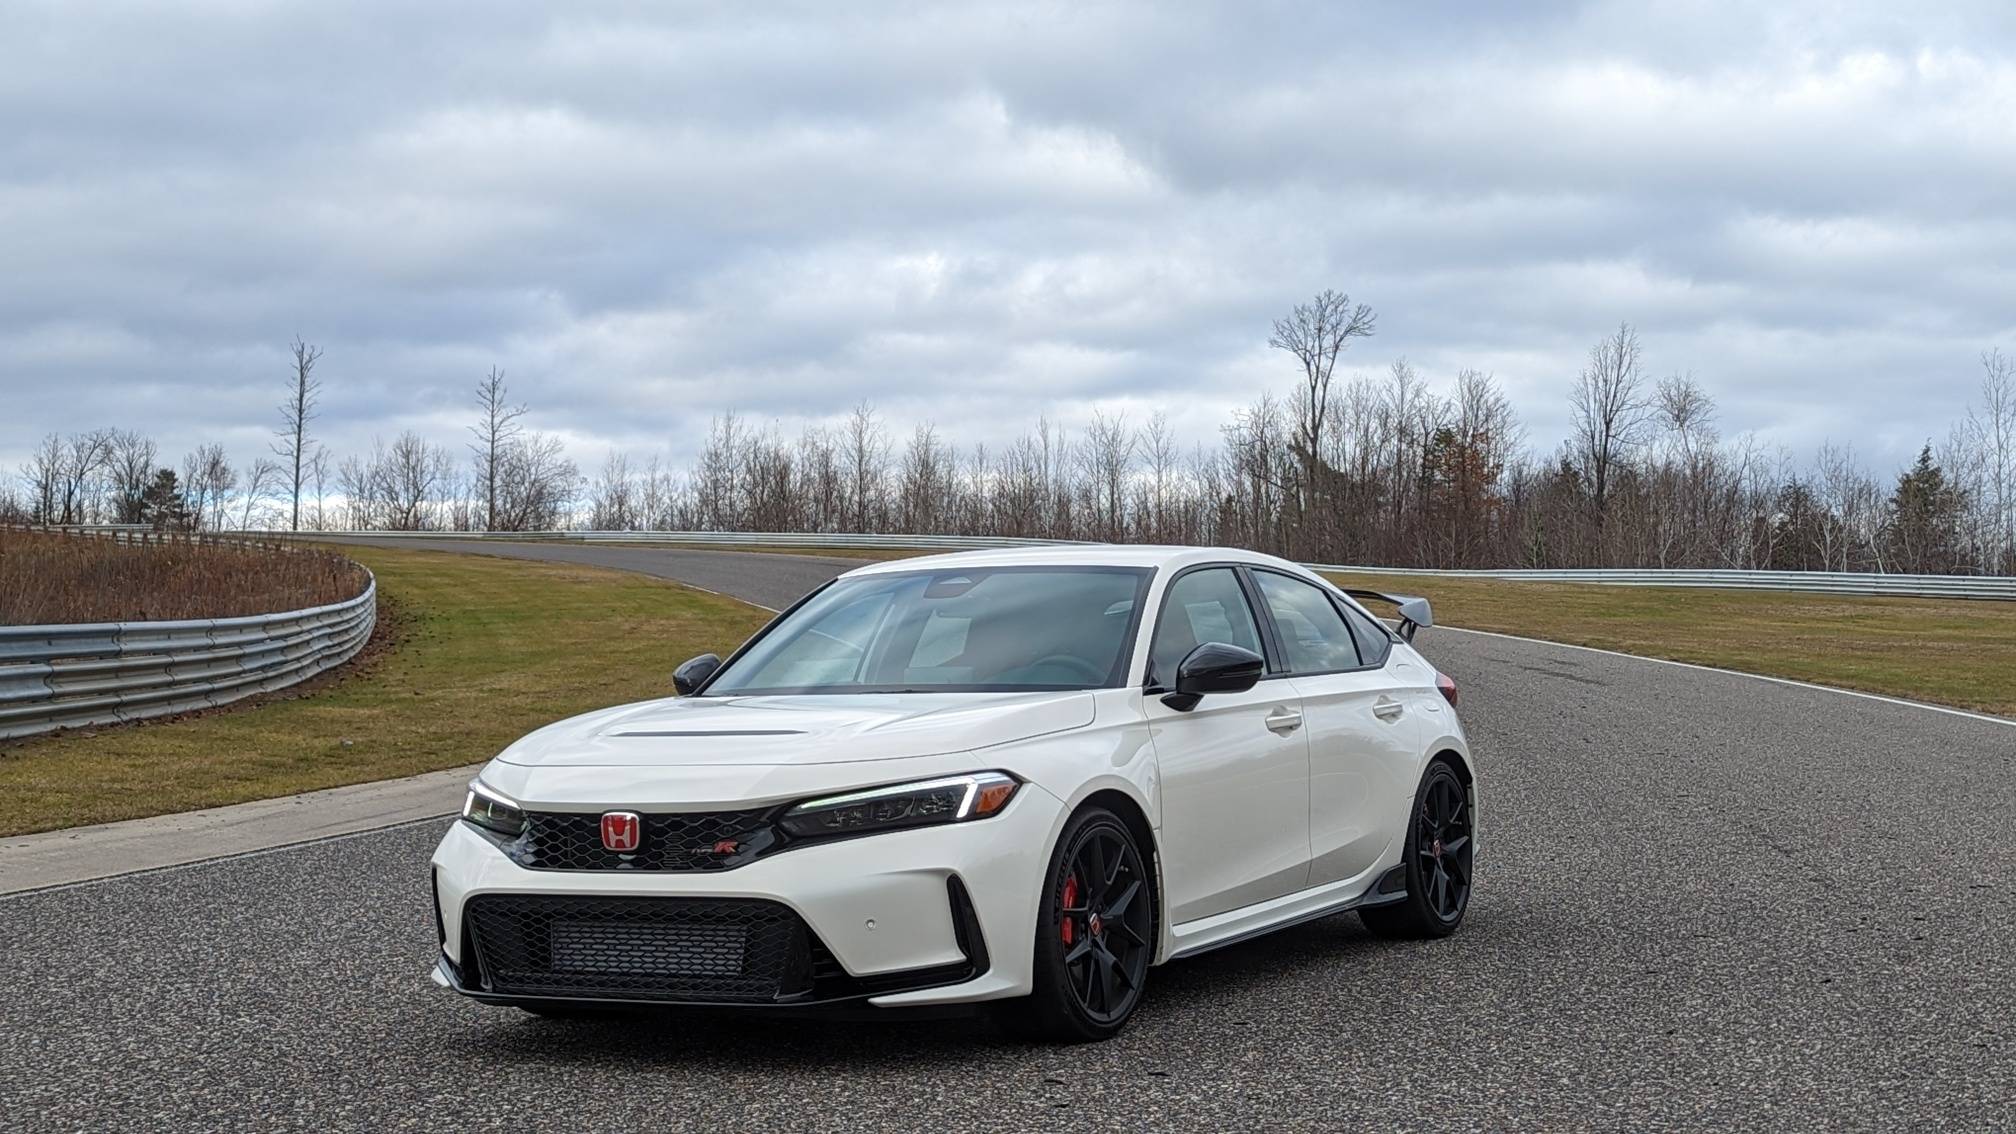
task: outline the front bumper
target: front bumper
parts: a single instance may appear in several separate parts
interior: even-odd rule
[[[452,825],[431,860],[442,957],[434,975],[436,982],[481,999],[524,1004],[540,1000],[800,1006],[844,1001],[890,1007],[970,1002],[1028,994],[1032,987],[1031,962],[1038,899],[1051,843],[1064,818],[1062,803],[1033,784],[1026,786],[1000,815],[981,821],[892,832],[794,848],[717,873],[526,870],[466,822]],[[498,895],[491,905],[568,907],[568,899],[601,899],[604,904],[653,909],[651,899],[694,899],[721,906],[775,903],[803,922],[822,979],[776,1000],[604,988],[590,996],[495,981],[485,970],[470,903],[486,895]]]

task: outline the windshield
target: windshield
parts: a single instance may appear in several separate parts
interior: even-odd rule
[[[1017,567],[907,572],[838,580],[782,619],[707,684],[707,694],[1070,690],[1124,684],[1138,613],[1151,569],[1110,567]]]

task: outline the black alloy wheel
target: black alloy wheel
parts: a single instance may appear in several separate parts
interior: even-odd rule
[[[1053,856],[1035,940],[1035,993],[1023,1000],[1003,1003],[997,1016],[1008,1031],[1026,1038],[1073,1042],[1108,1038],[1119,1031],[1140,1001],[1156,938],[1154,883],[1132,833],[1116,815],[1095,806],[1080,813],[1068,824]]]
[[[1403,855],[1408,895],[1402,902],[1360,910],[1361,919],[1372,932],[1381,936],[1405,938],[1442,937],[1454,932],[1464,917],[1473,884],[1473,813],[1468,790],[1448,763],[1439,760],[1429,766],[1418,789]]]

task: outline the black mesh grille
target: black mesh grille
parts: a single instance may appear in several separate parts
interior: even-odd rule
[[[505,848],[519,865],[530,869],[563,870],[716,871],[733,868],[775,847],[780,839],[771,821],[772,810],[642,814],[640,847],[628,854],[609,851],[602,845],[600,813],[533,812],[528,814],[526,832]]]
[[[762,1002],[794,997],[811,991],[811,936],[798,916],[780,903],[754,899],[626,898],[491,894],[471,898],[465,913],[488,992],[505,995],[713,1002]]]

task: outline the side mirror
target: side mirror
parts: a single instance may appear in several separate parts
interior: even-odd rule
[[[1260,655],[1238,646],[1219,642],[1208,642],[1199,645],[1189,652],[1178,665],[1174,691],[1161,697],[1163,703],[1179,711],[1190,711],[1205,694],[1239,692],[1251,689],[1264,673],[1265,661]]]
[[[683,696],[691,695],[712,676],[721,665],[721,659],[713,653],[706,653],[688,660],[677,668],[673,675],[673,682],[676,692]]]

